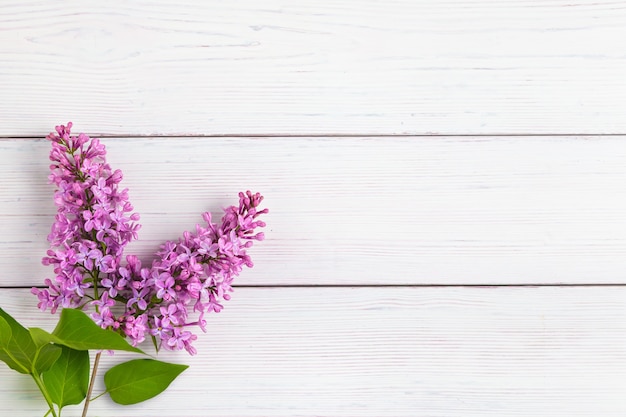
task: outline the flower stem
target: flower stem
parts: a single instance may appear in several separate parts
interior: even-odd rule
[[[45,386],[38,375],[32,374],[31,375],[41,392],[49,407],[49,410],[47,414],[51,413],[53,417],[58,417],[58,416],[54,409],[54,406],[50,397],[45,387]]]
[[[101,352],[98,352],[95,357],[94,364],[91,377],[89,386],[83,410],[82,417],[86,417],[89,405],[91,398],[96,377],[97,370],[100,360]]]

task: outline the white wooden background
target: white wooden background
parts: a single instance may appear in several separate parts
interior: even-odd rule
[[[40,264],[54,212],[47,176],[49,144],[42,139],[57,124],[74,121],[75,129],[104,139],[112,166],[123,170],[132,201],[142,216],[141,240],[128,249],[147,258],[161,243],[194,226],[203,210],[215,211],[235,201],[239,189],[262,191],[269,208],[267,238],[251,251],[257,266],[241,275],[232,300],[209,323],[209,334],[199,336],[197,357],[169,353],[165,358],[192,365],[162,397],[125,409],[102,397],[93,403],[93,416],[547,416],[625,416],[626,403],[626,2],[533,0],[483,1],[354,0],[234,1],[0,1],[0,305],[29,325],[52,328],[57,317],[39,311],[28,289],[52,273]],[[41,416],[45,407],[31,381],[0,364],[0,415]],[[120,355],[105,360],[109,365],[124,358]],[[63,415],[78,417],[77,406]]]

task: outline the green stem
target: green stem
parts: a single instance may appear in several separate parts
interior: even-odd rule
[[[105,391],[94,397],[90,399],[90,401],[94,401],[100,397],[106,394],[108,391],[105,390]]]
[[[101,355],[101,352],[98,352],[95,357],[93,368],[89,385],[83,409],[82,417],[87,417],[88,408],[90,403],[94,385],[95,383],[96,375]],[[94,282],[93,281],[94,298],[95,300],[99,299],[97,274],[97,270],[94,266],[94,269],[89,273],[92,275]],[[96,312],[100,312],[98,307],[96,304],[95,308]]]
[[[89,405],[91,398],[96,377],[97,370],[100,360],[101,352],[98,352],[95,357],[93,369],[88,390],[85,400],[85,402],[83,410],[82,417],[86,417]]]
[[[41,392],[48,405],[50,410],[49,411],[52,415],[54,417],[59,417],[55,411],[54,406],[50,397],[43,383],[38,375],[32,374],[31,375]],[[46,415],[48,414],[47,412]]]
[[[44,385],[39,376],[36,374],[34,369],[30,370],[19,363],[18,359],[17,361],[10,352],[6,351],[9,357],[15,362],[20,365],[21,368],[33,378],[44,398],[49,407],[49,411],[44,415],[46,416],[51,413],[53,417],[60,417],[56,413],[51,399]],[[39,351],[37,352],[34,363],[36,361]]]

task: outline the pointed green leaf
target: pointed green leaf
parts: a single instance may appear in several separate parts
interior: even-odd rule
[[[83,351],[75,350],[63,345],[62,350],[59,358],[49,370],[42,374],[43,382],[53,402],[61,408],[67,405],[80,403],[85,399],[88,389],[90,364],[88,351]]]
[[[34,343],[38,346],[41,346],[55,342],[54,336],[45,330],[37,327],[28,328],[28,330]]]
[[[5,329],[7,324],[10,328],[10,332],[2,332],[0,347],[0,360],[4,361],[11,368],[23,374],[31,374],[34,366],[33,361],[37,351],[37,347],[32,338],[28,330],[22,326],[12,317],[2,309],[0,307],[0,316],[5,324],[1,327]]]
[[[52,334],[55,338],[55,343],[61,344],[77,350],[119,350],[143,353],[141,350],[132,346],[120,335],[110,330],[102,329],[97,325],[82,311],[75,309],[62,309],[60,320]]]
[[[104,380],[107,390],[114,402],[124,405],[134,404],[151,398],[163,392],[178,375],[189,367],[185,365],[167,363],[151,359],[138,359],[126,362],[111,368],[105,375]]]

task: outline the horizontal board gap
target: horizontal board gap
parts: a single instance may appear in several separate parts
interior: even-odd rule
[[[118,134],[112,135],[84,132],[91,136],[103,139],[130,139],[153,138],[187,138],[191,139],[196,138],[405,138],[409,137],[420,138],[434,138],[438,137],[455,138],[463,138],[467,137],[482,138],[506,138],[510,137],[514,138],[521,137],[545,138],[556,137],[614,137],[625,136],[626,132],[620,133],[495,133],[483,134],[477,133],[455,134],[442,133],[424,134],[387,134],[353,133],[348,134],[336,133],[286,134],[189,134],[168,134],[164,135],[154,134],[139,135],[127,134],[129,135]],[[0,136],[0,140],[13,140],[17,139],[32,140],[43,139],[47,134],[40,136]]]
[[[548,283],[544,284],[536,283],[526,283],[524,284],[323,284],[319,285],[309,284],[249,285],[236,285],[232,287],[236,289],[273,288],[494,288],[511,287],[522,288],[545,287],[626,287],[626,283],[573,283],[569,284],[565,283]],[[0,290],[18,289],[47,288],[43,286],[1,286]]]

